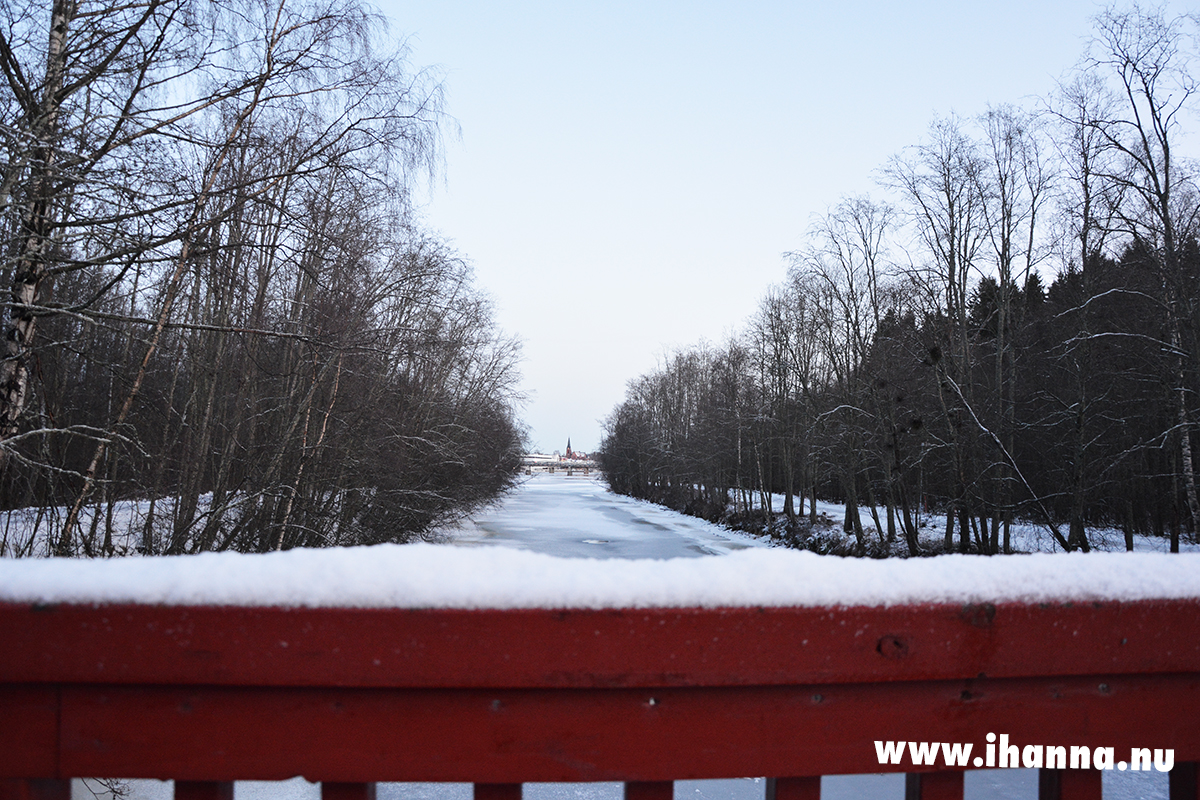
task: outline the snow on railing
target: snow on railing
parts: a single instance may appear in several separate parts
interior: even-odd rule
[[[0,798],[59,800],[69,777],[174,778],[180,800],[216,800],[238,779],[281,779],[299,775],[322,782],[326,800],[366,800],[376,781],[474,781],[477,797],[520,797],[520,782],[621,780],[630,797],[670,797],[672,780],[767,775],[774,798],[819,797],[819,775],[893,771],[909,773],[910,797],[961,797],[963,769],[979,765],[1042,767],[1042,797],[1098,797],[1104,769],[1164,768],[1171,759],[1172,796],[1197,800],[1195,764],[1200,754],[1200,557],[1102,554],[873,562],[777,551],[746,551],[723,557],[661,561],[576,561],[505,550],[408,546],[275,554],[105,561],[8,561],[0,565]]]
[[[205,553],[198,556],[107,559],[0,559],[0,601],[22,602],[392,608],[601,608],[799,606],[885,606],[917,603],[1018,602],[1200,598],[1200,554],[1119,553],[1043,554],[996,557],[948,555],[935,558],[881,560],[832,557],[785,549],[748,549],[719,557],[649,560],[563,558],[500,547],[465,548],[418,544],[350,548],[302,549],[267,554]]]

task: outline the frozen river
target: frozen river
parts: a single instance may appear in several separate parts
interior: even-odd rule
[[[522,484],[498,504],[449,532],[452,544],[467,546],[500,545],[565,557],[618,558],[674,558],[724,554],[741,548],[766,546],[763,541],[651,504],[609,493],[604,482],[593,476],[538,473],[525,479]]]

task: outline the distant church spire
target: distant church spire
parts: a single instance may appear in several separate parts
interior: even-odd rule
[[[573,454],[569,437],[566,448],[566,458],[572,458]]]

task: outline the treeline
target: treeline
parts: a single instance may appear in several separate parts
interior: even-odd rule
[[[1053,97],[1028,110],[1008,105],[991,108],[978,119],[937,118],[923,141],[890,160],[878,174],[891,203],[860,197],[843,199],[813,225],[805,248],[787,255],[788,279],[768,292],[744,333],[720,346],[700,345],[673,354],[655,371],[630,383],[625,400],[609,416],[599,458],[612,490],[747,527],[778,528],[797,546],[809,546],[818,497],[846,503],[844,526],[859,553],[943,551],[1010,552],[1014,517],[1031,519],[1046,527],[1063,550],[1089,550],[1088,526],[1118,526],[1131,550],[1135,534],[1169,535],[1172,550],[1200,529],[1192,440],[1200,387],[1200,249],[1196,246],[1200,209],[1193,164],[1179,153],[1184,118],[1195,119],[1192,21],[1135,9],[1098,15],[1090,50]],[[932,509],[946,516],[935,541],[918,539],[921,514]],[[859,509],[875,523],[863,529]]]
[[[356,0],[149,0],[115,5],[87,0],[16,1],[0,6],[0,168],[0,223],[6,280],[12,288],[0,374],[0,503],[6,509],[37,507],[39,535],[4,532],[8,554],[109,555],[122,552],[121,533],[136,524],[135,547],[146,554],[401,542],[491,499],[510,484],[518,466],[522,435],[513,407],[518,346],[496,328],[488,302],[473,286],[470,267],[449,245],[422,231],[408,207],[409,187],[437,168],[443,118],[438,77],[412,68],[388,38],[386,23]],[[142,501],[131,523],[128,500]]]

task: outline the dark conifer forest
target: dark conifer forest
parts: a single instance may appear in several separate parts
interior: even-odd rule
[[[938,116],[921,140],[897,154],[877,171],[880,198],[844,197],[811,224],[804,248],[786,255],[787,279],[767,292],[743,332],[720,344],[703,343],[669,354],[655,371],[635,379],[607,421],[600,460],[612,490],[750,529],[774,531],[795,546],[828,549],[814,534],[818,499],[846,502],[847,552],[917,554],[936,551],[1009,552],[1014,519],[1043,525],[1061,550],[1089,550],[1089,531],[1099,526],[1123,530],[1129,550],[1137,533],[1168,537],[1173,551],[1200,532],[1200,511],[1191,438],[1200,408],[1200,211],[1194,145],[1200,120],[1196,94],[1197,21],[1135,8],[1113,8],[1095,17],[1092,43],[1052,96],[1020,105],[994,105],[979,117]],[[918,530],[918,517],[933,511],[945,522],[934,535]]]

